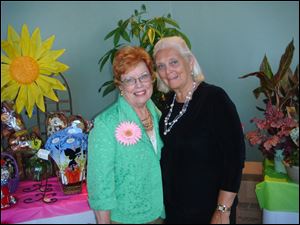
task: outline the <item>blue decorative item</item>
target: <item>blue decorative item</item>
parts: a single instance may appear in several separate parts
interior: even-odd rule
[[[81,182],[85,179],[85,175],[87,152],[87,139],[88,135],[83,133],[81,129],[77,128],[76,126],[72,126],[62,130],[55,133],[49,137],[46,143],[45,148],[50,151],[50,155],[56,163],[59,169],[58,178],[59,176],[65,194],[72,194],[81,192]]]

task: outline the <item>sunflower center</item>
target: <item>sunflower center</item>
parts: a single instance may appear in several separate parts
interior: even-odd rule
[[[35,61],[32,57],[26,56],[21,56],[16,58],[12,61],[12,62],[10,66],[10,73],[13,79],[19,83],[24,84],[30,84],[34,81],[36,80],[39,75],[39,66],[36,60]]]
[[[131,130],[126,130],[124,134],[125,134],[126,138],[127,137],[133,136],[131,135],[133,134]]]

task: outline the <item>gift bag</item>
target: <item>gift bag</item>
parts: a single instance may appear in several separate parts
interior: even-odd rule
[[[87,134],[82,133],[82,130],[76,127],[69,127],[55,133],[49,137],[46,143],[45,148],[50,151],[50,155],[53,159],[59,168],[57,176],[62,187],[64,194],[72,194],[81,193],[82,189],[82,183],[85,178],[86,163],[87,153]]]

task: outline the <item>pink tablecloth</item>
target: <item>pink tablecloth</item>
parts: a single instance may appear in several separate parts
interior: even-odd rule
[[[38,190],[31,192],[24,193],[22,189],[32,187],[33,184],[41,183],[39,182],[32,182],[26,181],[20,182],[16,193],[12,194],[17,198],[17,204],[7,209],[1,211],[1,223],[18,223],[35,219],[46,218],[65,215],[69,214],[78,213],[86,211],[91,210],[89,206],[87,201],[87,197],[86,184],[84,183],[82,187],[82,193],[78,194],[70,195],[64,195],[56,177],[48,179],[48,183],[53,185],[53,191],[46,193],[56,193],[56,196],[49,195],[50,198],[57,198],[57,201],[49,204],[45,203],[41,200],[36,202],[30,203],[24,203],[23,201],[28,198],[36,199],[35,194],[40,192]]]

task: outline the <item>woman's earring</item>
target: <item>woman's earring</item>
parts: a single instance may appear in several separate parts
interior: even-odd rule
[[[120,95],[123,96],[124,95],[123,90],[120,90]]]
[[[194,71],[192,69],[191,74],[191,76],[194,77]]]

